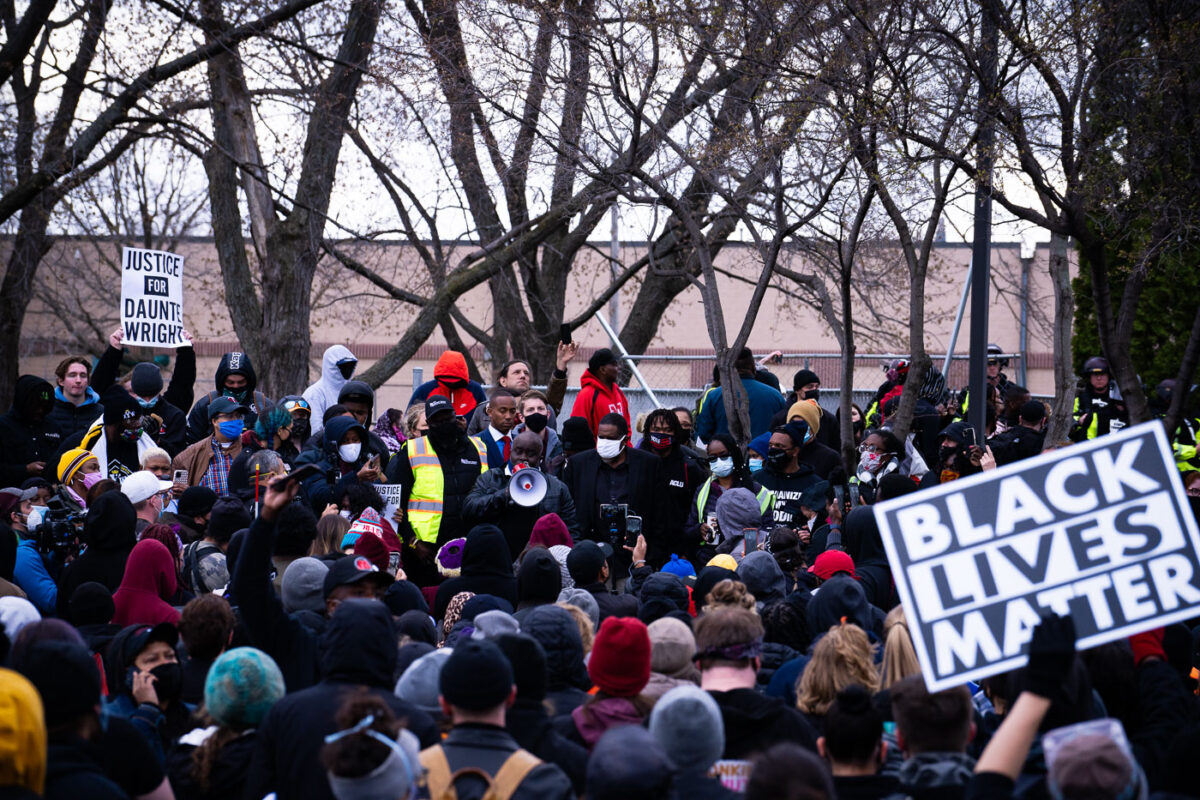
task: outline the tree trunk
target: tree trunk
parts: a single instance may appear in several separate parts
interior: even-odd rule
[[[1048,446],[1065,440],[1072,425],[1076,381],[1072,364],[1072,353],[1071,342],[1074,317],[1074,301],[1070,281],[1066,238],[1058,234],[1052,234],[1050,240],[1049,269],[1054,295],[1054,318],[1052,332],[1052,342],[1054,363],[1055,393],[1045,441]]]
[[[854,374],[856,348],[853,321],[852,280],[852,264],[843,264],[839,288],[842,308],[842,352],[841,385],[839,401],[840,433],[842,448],[841,455],[848,476],[854,475],[857,467],[857,452],[854,440],[852,413]]]
[[[1176,381],[1176,387],[1164,422],[1169,439],[1173,442],[1182,417],[1185,404],[1190,392],[1193,378],[1200,363],[1200,307],[1198,307]]]

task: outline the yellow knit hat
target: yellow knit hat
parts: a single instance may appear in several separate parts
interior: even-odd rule
[[[819,432],[821,416],[821,410],[816,401],[810,400],[799,400],[788,409],[787,416],[787,422],[796,416],[799,416],[806,422],[814,436]]]
[[[0,748],[0,784],[7,786],[21,786],[40,795],[44,789],[47,761],[47,735],[41,698],[36,688],[22,674],[6,669],[0,669],[0,729],[5,730],[4,743]]]
[[[718,554],[708,561],[706,566],[712,566],[721,567],[733,571],[737,570],[738,565],[734,557],[728,554]]]
[[[67,450],[60,459],[57,469],[58,478],[60,483],[67,484],[71,483],[81,467],[90,459],[95,459],[95,455],[89,451],[81,448]]]

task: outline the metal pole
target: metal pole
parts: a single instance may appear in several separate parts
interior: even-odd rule
[[[974,255],[969,265],[951,335],[948,345],[942,368],[943,375],[949,378],[949,370],[959,334],[972,281]]]
[[[619,217],[615,202],[611,207],[610,271],[614,284],[620,273]],[[619,322],[620,305],[618,293],[614,293],[610,299],[609,306],[610,323],[613,331],[620,327]]]
[[[413,377],[412,379],[414,392],[423,382],[423,368],[417,367],[413,369]]]
[[[980,58],[978,161],[975,208],[971,290],[971,312],[968,422],[975,429],[976,441],[982,447],[986,438],[986,370],[989,300],[991,233],[991,189],[993,177],[994,112],[993,108],[997,69],[998,28],[992,13],[985,9],[981,21],[982,52]]]
[[[614,330],[604,318],[602,314],[597,314],[596,317],[630,368],[631,372],[638,381],[655,407],[659,408],[660,404],[655,394],[642,375]]]
[[[1021,359],[1018,372],[1020,385],[1028,388],[1027,374],[1028,324],[1029,286],[1030,273],[1034,256],[1036,252],[1036,245],[1023,242],[1021,248],[1021,260],[1022,272],[1021,277],[1020,336],[1019,347]]]

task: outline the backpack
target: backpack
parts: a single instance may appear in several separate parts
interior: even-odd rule
[[[202,560],[209,555],[222,552],[218,546],[200,541],[189,544],[184,550],[182,574],[186,579],[191,590],[198,595],[209,592],[204,586],[199,566]]]
[[[420,755],[421,766],[426,770],[426,781],[431,800],[457,800],[457,793],[453,784],[462,777],[472,775],[483,779],[488,786],[482,800],[510,800],[526,777],[544,762],[522,748],[513,751],[493,777],[477,767],[463,767],[452,774],[442,745],[436,745],[422,751]]]

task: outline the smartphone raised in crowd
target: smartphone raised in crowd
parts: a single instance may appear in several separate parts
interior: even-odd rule
[[[632,547],[636,546],[638,537],[642,532],[642,517],[637,515],[627,515],[626,521],[625,546]]]

